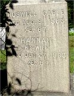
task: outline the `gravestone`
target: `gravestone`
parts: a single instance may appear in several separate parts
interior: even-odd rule
[[[31,5],[25,4],[14,4],[14,9],[9,9],[10,12],[9,17],[13,22],[16,25],[10,27],[10,33],[8,37],[8,38],[12,40],[14,42],[11,44],[15,45],[14,50],[16,51],[17,55],[18,56],[8,56],[7,68],[8,72],[8,84],[10,84],[10,82],[15,89],[16,90],[25,90],[23,89],[42,92],[69,92],[69,87],[70,89],[69,82],[69,61],[68,42],[68,27],[67,4],[64,0],[64,2],[61,0],[61,2],[53,2],[37,4],[29,4]],[[14,38],[13,35],[13,34],[15,34]],[[19,83],[20,80],[20,85]]]

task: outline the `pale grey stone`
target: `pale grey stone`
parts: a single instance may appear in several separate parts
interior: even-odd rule
[[[40,4],[32,5],[14,5],[14,10],[11,10],[10,8],[10,14],[9,16],[15,24],[15,26],[11,26],[10,29],[11,32],[9,36],[10,39],[11,37],[13,42],[13,45],[15,45],[15,49],[17,54],[17,56],[8,57],[8,62],[7,66],[8,74],[8,83],[11,83],[12,85],[15,89],[16,90],[28,89],[34,91],[39,91],[44,92],[42,91],[51,92],[66,92],[68,93],[70,89],[69,76],[69,59],[68,40],[68,25],[67,10],[67,6],[66,2],[61,2],[59,3]],[[19,85],[16,79],[18,79],[21,81],[21,85]],[[15,36],[13,39],[11,34],[15,34],[16,35],[16,39]]]
[[[27,4],[35,4],[42,3],[55,2],[62,2],[66,0],[18,0],[18,3],[22,4],[20,3],[24,4],[22,3]]]
[[[31,4],[35,3],[39,3],[46,2],[46,0],[18,0],[18,3],[22,3],[27,4],[31,3]]]
[[[48,2],[62,2],[66,0],[64,0],[45,0]]]

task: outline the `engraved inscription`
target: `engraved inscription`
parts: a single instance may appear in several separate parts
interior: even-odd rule
[[[22,23],[24,25],[32,24],[33,25],[37,23],[38,25],[39,23],[42,24],[43,19],[42,21],[38,20],[39,21],[33,20],[32,21],[33,18],[37,18],[37,14],[34,10],[32,11],[28,10],[30,11],[19,11],[11,13],[9,17],[16,18],[20,17],[23,18]],[[48,22],[56,24],[55,23],[57,24],[58,23],[60,22],[61,23],[65,22],[64,15],[65,11],[64,13],[64,9],[55,9],[49,10],[50,9],[46,10],[43,10],[41,14],[42,14],[44,19],[48,18],[49,21]],[[17,23],[16,20],[15,23]],[[29,19],[30,17],[31,19]],[[59,15],[60,15],[60,16],[59,17]],[[26,19],[25,20],[25,18],[26,18]],[[19,23],[20,23],[20,22],[19,21]],[[28,28],[27,27],[27,29],[28,29]]]
[[[47,54],[47,50],[48,50],[52,51],[51,50],[53,47],[53,51],[49,53],[49,56],[54,59],[66,59],[67,54],[63,51],[63,52],[58,51],[60,52],[55,51],[58,49],[56,47],[61,43],[58,43],[58,41],[60,38],[54,33],[52,32],[56,32],[58,35],[60,30],[62,34],[62,32],[61,28],[57,27],[60,25],[59,24],[64,26],[65,22],[65,18],[64,15],[65,13],[63,8],[61,9],[43,9],[40,14],[41,14],[41,18],[40,15],[38,18],[38,13],[36,11],[32,10],[22,11],[12,12],[10,15],[10,17],[12,17],[14,21],[15,25],[20,26],[22,26],[23,30],[27,36],[18,37],[18,38],[17,42],[18,41],[20,45],[18,45],[17,44],[18,50],[17,49],[19,57],[20,59],[21,57],[23,61],[24,58],[29,60],[27,61],[25,60],[24,62],[28,64],[29,65],[33,64],[31,65],[37,64],[37,61],[36,61],[37,59],[39,63],[38,64],[44,64],[44,60],[46,60],[48,65],[49,64],[50,64],[48,59],[47,61],[48,56]],[[50,29],[51,31],[51,32],[48,37],[48,33]],[[30,36],[27,34],[32,34],[36,36]],[[14,18],[21,18],[21,20],[16,19]],[[20,52],[20,50],[24,50],[24,52]],[[51,25],[51,30],[50,28]],[[56,40],[56,45],[55,43]],[[20,49],[19,47],[20,46]]]

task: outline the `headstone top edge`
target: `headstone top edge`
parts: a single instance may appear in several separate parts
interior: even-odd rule
[[[43,3],[54,2],[62,2],[67,0],[17,0],[19,4],[20,3],[23,3],[21,2],[28,3],[38,3],[41,2],[39,3],[45,2]],[[13,1],[15,0],[11,0]]]
[[[39,4],[46,3],[44,4],[49,3],[55,3],[66,2],[65,0],[17,0],[17,3],[15,4],[26,4],[24,5],[29,4]],[[11,0],[13,1],[15,0]]]
[[[29,4],[21,3],[17,3],[13,5],[44,5],[57,4],[66,4],[66,2],[55,2],[57,3],[53,2],[54,3],[50,2],[48,3],[32,3],[34,4],[27,3]]]

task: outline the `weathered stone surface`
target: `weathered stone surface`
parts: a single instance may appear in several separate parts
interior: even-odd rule
[[[10,8],[10,13],[9,18],[11,18],[13,22],[14,24],[15,22],[15,26],[10,27],[10,32],[9,38],[11,38],[13,42],[13,45],[15,45],[15,49],[17,54],[17,56],[8,57],[8,62],[7,66],[8,72],[8,82],[12,84],[13,85],[15,89],[21,89],[19,90],[25,89],[29,89],[33,91],[44,91],[65,92],[69,92],[69,61],[68,42],[68,31],[67,6],[66,2],[62,2],[64,3],[55,3],[30,5],[14,5],[14,10],[11,10]],[[18,84],[18,80],[22,81],[21,82],[21,85]],[[12,37],[12,33],[16,35],[16,37]]]
[[[36,4],[43,3],[56,2],[62,2],[66,0],[18,0],[18,3],[21,4]]]

